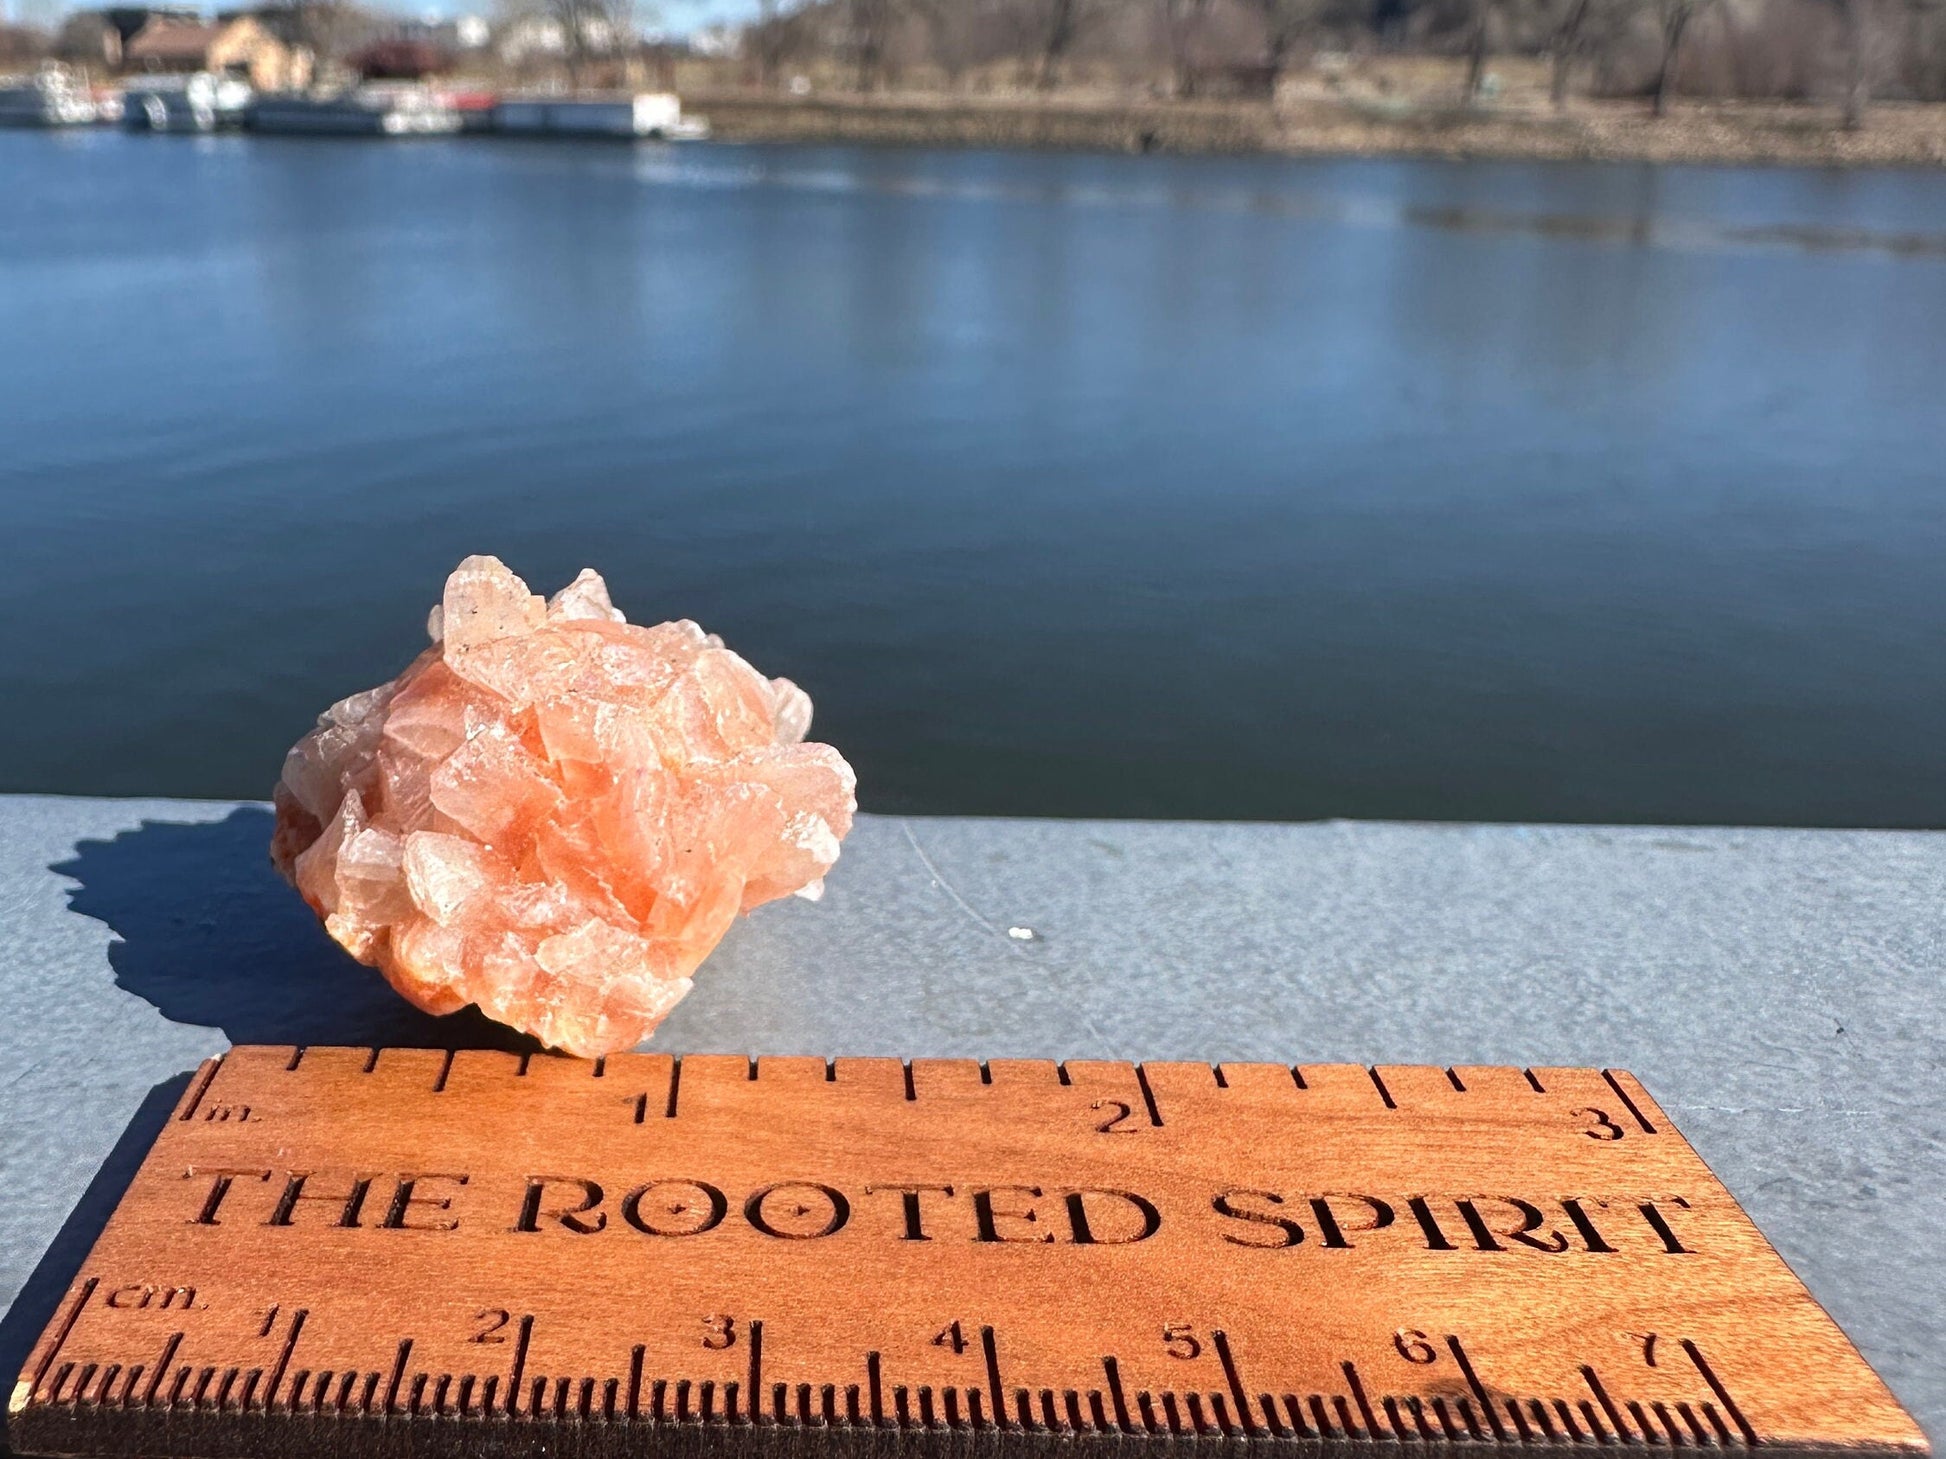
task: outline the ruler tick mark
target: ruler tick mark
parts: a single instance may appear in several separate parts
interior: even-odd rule
[[[1156,1099],[1150,1084],[1145,1066],[1139,1063],[1135,1065],[1136,1077],[1151,1124],[1155,1127],[1162,1127],[1164,1122],[1159,1112]]]
[[[1124,1432],[1134,1432],[1134,1427],[1131,1418],[1116,1359],[1106,1355],[1102,1360],[1117,1423]]]
[[[1690,1404],[1685,1401],[1678,1401],[1675,1405],[1675,1411],[1684,1422],[1698,1444],[1708,1444],[1709,1438]]]
[[[1521,1443],[1534,1443],[1535,1436],[1517,1401],[1510,1397],[1503,1400],[1503,1406],[1511,1419]]]
[[[758,1397],[763,1391],[761,1384],[762,1374],[762,1354],[763,1322],[759,1319],[749,1322],[749,1359],[747,1381],[747,1400],[753,1420],[756,1416]]]
[[[308,1316],[307,1309],[298,1309],[293,1314],[289,1330],[272,1370],[270,1383],[263,1396],[263,1406],[268,1408],[274,1407],[278,1388],[290,1361]]]
[[[1336,1435],[1338,1431],[1322,1395],[1313,1394],[1307,1398],[1313,1422],[1320,1436],[1327,1439]]]
[[[206,1062],[197,1075],[181,1112],[177,1117],[179,1122],[188,1122],[198,1109],[206,1092],[222,1064],[223,1060],[219,1057]]]
[[[1258,1427],[1251,1413],[1251,1409],[1227,1333],[1220,1328],[1213,1331],[1212,1338],[1241,1423],[1248,1433],[1256,1434]]]
[[[1583,1399],[1578,1402],[1577,1407],[1593,1436],[1596,1443],[1603,1446],[1611,1445],[1616,1441],[1597,1415],[1591,1401]]]
[[[1644,1442],[1651,1446],[1662,1446],[1665,1442],[1664,1437],[1649,1420],[1638,1400],[1629,1400],[1624,1406],[1630,1416],[1634,1421],[1634,1430]]]
[[[1496,1439],[1505,1441],[1506,1433],[1496,1412],[1493,1400],[1479,1377],[1456,1335],[1448,1335],[1447,1344],[1463,1377],[1477,1402]]]
[[[1631,1097],[1615,1077],[1612,1070],[1602,1069],[1601,1076],[1637,1123],[1643,1133],[1653,1135],[1658,1133],[1656,1126],[1647,1119]]]
[[[1754,1447],[1761,1443],[1760,1438],[1724,1385],[1708,1363],[1696,1343],[1685,1338],[1680,1345],[1732,1420],[1741,1432],[1746,1443]]]
[[[1582,1376],[1614,1429],[1619,1441],[1625,1445],[1640,1442],[1633,1428],[1610,1397],[1592,1365],[1584,1365],[1581,1370]]]
[[[1565,1400],[1556,1398],[1553,1405],[1561,1421],[1564,1430],[1572,1442],[1579,1444],[1588,1442],[1588,1436],[1584,1434],[1571,1409]]]
[[[1379,1424],[1354,1365],[1349,1359],[1342,1363],[1342,1370],[1361,1414],[1367,1434],[1374,1439],[1379,1436]]]
[[[386,1388],[384,1403],[384,1412],[390,1413],[395,1410],[399,1388],[403,1379],[413,1344],[412,1339],[406,1338],[400,1342]]]
[[[678,1055],[672,1059],[670,1081],[665,1112],[665,1117],[672,1119],[677,1117],[679,1088],[682,1069],[682,1057]]]
[[[449,1049],[444,1052],[439,1072],[432,1087],[434,1093],[440,1093],[445,1091],[456,1055],[454,1050]]]
[[[530,1313],[522,1316],[517,1336],[506,1393],[506,1411],[509,1416],[517,1415],[520,1407],[520,1387],[528,1355],[534,1319]]]
[[[1386,1109],[1391,1110],[1397,1110],[1398,1106],[1376,1067],[1369,1067],[1367,1072]]]
[[[1705,1400],[1701,1405],[1704,1416],[1708,1418],[1719,1442],[1726,1445],[1736,1442],[1715,1404]]]
[[[982,1326],[981,1339],[989,1390],[992,1400],[994,1423],[1003,1430],[1012,1427],[1007,1414],[997,1352],[997,1342],[994,1330],[991,1326]]]
[[[99,1286],[99,1279],[91,1277],[87,1280],[62,1319],[54,1341],[38,1365],[29,1392],[38,1392],[47,1373],[70,1336],[82,1310],[88,1303]],[[167,1353],[173,1354],[173,1344]]]

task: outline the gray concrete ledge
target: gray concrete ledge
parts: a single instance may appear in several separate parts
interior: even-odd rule
[[[1635,1071],[1934,1437],[1946,1436],[1946,990],[1946,834],[1359,824],[1270,825],[934,820],[862,818],[823,903],[774,905],[736,927],[656,1042],[671,1051],[1617,1065]],[[478,1019],[425,1020],[335,949],[263,859],[270,819],[261,806],[0,797],[0,1305],[0,1367],[14,1372],[141,1152],[177,1077],[230,1042],[471,1044],[502,1036]]]

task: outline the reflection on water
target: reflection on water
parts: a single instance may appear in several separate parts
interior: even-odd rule
[[[697,188],[774,187],[834,193],[874,192],[893,196],[1056,206],[1248,213],[1361,228],[1422,227],[1465,232],[1522,234],[1681,249],[1793,248],[1826,251],[1880,251],[1899,255],[1946,257],[1946,232],[1905,232],[1799,222],[1740,225],[1693,218],[1659,217],[1650,207],[1631,213],[1539,213],[1499,211],[1491,207],[1390,202],[1301,188],[1110,187],[1049,180],[1011,184],[905,172],[889,174],[744,161],[714,151],[697,161],[695,152],[665,149],[643,156],[633,174],[644,183]]]
[[[848,149],[567,147],[0,134],[0,374],[0,594],[2,787],[82,791],[260,794],[312,711],[403,661],[441,575],[466,551],[497,551],[544,588],[596,564],[634,616],[693,615],[819,699],[819,729],[857,762],[868,807],[985,812],[1942,823],[1946,680],[1932,667],[1946,630],[1946,413],[1938,409],[1946,297],[1946,197],[1930,174],[1165,158]]]

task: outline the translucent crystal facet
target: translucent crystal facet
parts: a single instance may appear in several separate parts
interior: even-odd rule
[[[558,1049],[589,1057],[629,1048],[647,1036],[691,987],[690,978],[739,913],[789,893],[816,898],[853,819],[855,775],[834,748],[807,742],[811,700],[787,679],[768,680],[692,622],[630,626],[590,569],[546,602],[494,557],[469,557],[453,572],[427,625],[433,642],[395,681],[335,703],[289,754],[277,792],[272,858],[341,945],[425,1011],[444,1014],[470,1004]]]

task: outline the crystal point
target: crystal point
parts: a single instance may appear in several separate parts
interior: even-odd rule
[[[338,701],[288,756],[277,792],[272,857],[338,942],[420,1008],[439,1015],[469,1004],[566,1052],[590,1058],[630,1047],[647,1037],[689,989],[691,977],[739,913],[793,893],[814,900],[852,822],[855,776],[832,747],[807,742],[812,701],[789,679],[768,680],[692,622],[630,626],[591,569],[545,601],[495,558],[476,555],[459,564],[427,622],[432,645],[393,682]]]

